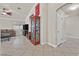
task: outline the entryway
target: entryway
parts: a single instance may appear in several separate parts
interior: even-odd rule
[[[68,3],[64,5],[57,10],[57,45],[61,44],[61,43],[65,44],[62,42],[68,42],[69,41],[68,45],[69,43],[69,46],[76,47],[74,48],[79,48],[78,46],[79,44],[78,45],[79,41],[79,27],[78,29],[79,25],[79,4],[72,3]],[[72,46],[72,45],[73,45],[74,46]]]

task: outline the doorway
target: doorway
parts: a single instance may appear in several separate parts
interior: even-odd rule
[[[78,29],[79,25],[79,4],[75,3],[68,3],[64,5],[58,9],[57,10],[57,45],[59,45],[68,40],[69,39],[79,39],[79,30],[78,32],[79,28]]]

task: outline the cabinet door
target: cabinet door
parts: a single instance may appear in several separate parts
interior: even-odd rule
[[[38,42],[40,37],[40,19],[38,19],[40,18],[36,19],[36,42]]]
[[[34,38],[34,33],[35,25],[34,27],[35,23],[34,25],[34,20],[31,20],[31,30],[32,34],[31,32],[32,36],[31,34],[31,40],[35,39]]]

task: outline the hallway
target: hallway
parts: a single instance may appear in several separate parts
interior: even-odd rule
[[[63,44],[56,48],[54,48],[48,45],[38,46],[40,45],[35,46],[30,43],[30,41],[23,36],[18,38],[20,39],[18,40],[22,39],[24,41],[21,41],[17,44],[16,45],[12,42],[16,41],[17,41],[17,39],[11,38],[11,40],[9,41],[2,42],[1,48],[2,50],[1,51],[1,55],[4,56],[74,56],[74,55],[78,56],[79,54],[79,45],[78,47],[79,43],[79,40],[77,39],[69,39]],[[14,40],[15,41],[13,41],[13,40]],[[74,44],[73,45],[73,43],[74,43]]]
[[[65,4],[60,3],[62,4],[52,4],[54,3],[50,4],[46,3],[45,4],[41,4],[37,3],[39,4],[22,4],[22,5],[20,4],[1,4],[2,8],[1,9],[1,10],[6,11],[7,9],[7,7],[3,8],[3,6],[2,5],[10,5],[10,9],[8,10],[12,10],[15,12],[11,12],[11,11],[9,12],[13,14],[11,15],[10,15],[6,13],[7,14],[6,18],[4,12],[1,12],[4,14],[0,16],[1,18],[0,25],[1,31],[1,35],[3,32],[3,36],[2,34],[1,37],[5,37],[4,34],[6,33],[10,33],[8,37],[10,36],[10,41],[7,41],[1,42],[1,55],[4,56],[74,56],[74,55],[78,56],[79,54],[79,39],[73,38],[68,38],[70,35],[67,34],[75,34],[75,35],[79,34],[79,27],[78,29],[79,21],[79,17],[74,17],[76,18],[71,17],[71,19],[67,14],[66,18],[68,16],[71,21],[70,22],[68,21],[67,23],[68,27],[64,27],[64,29],[66,28],[67,30],[65,32],[67,36],[65,39],[62,38],[64,38],[63,29],[63,23],[64,22],[60,21],[65,19],[64,16],[65,15],[62,11],[57,14],[57,9],[61,6]],[[59,46],[55,48],[52,47],[52,45],[57,45],[60,44]],[[66,9],[68,10],[70,16],[70,9],[67,8],[64,8],[67,13]],[[25,37],[28,35],[29,40]],[[14,32],[13,32],[11,30],[12,34],[10,32],[11,28]],[[11,37],[11,35],[14,33],[15,35]],[[71,3],[70,7],[73,6],[74,6],[74,4],[72,5]],[[39,46],[39,42],[40,44],[44,44],[45,45],[40,45]],[[76,13],[79,11],[79,6],[78,9]],[[64,41],[65,41],[62,45],[61,43]],[[32,45],[34,44],[38,44],[38,45]],[[48,44],[45,44],[46,42]],[[27,25],[29,26],[24,26]],[[61,26],[56,26],[59,25]],[[29,41],[31,40],[32,42]],[[17,18],[16,16],[17,14]],[[78,14],[77,16],[79,16]],[[11,17],[8,17],[9,16]],[[2,20],[3,19],[5,20]]]

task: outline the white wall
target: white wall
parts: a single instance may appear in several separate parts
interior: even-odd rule
[[[40,38],[41,44],[45,44],[47,41],[47,27],[46,29],[47,26],[46,25],[48,18],[47,19],[48,15],[47,17],[48,13],[47,15],[48,11],[47,12],[48,8],[47,4],[43,3],[45,4],[40,4],[40,18],[41,16],[40,21]],[[26,16],[25,24],[29,24],[29,33],[31,30],[31,22],[30,24],[31,21],[29,17],[31,15],[35,12],[35,8],[36,4],[35,4],[32,9],[29,13],[27,17]]]
[[[60,6],[64,4],[57,4],[51,3],[53,4],[49,4],[43,3],[45,4],[41,3],[40,6],[40,18],[41,16],[40,21],[40,34],[41,44],[50,43],[48,44],[53,45],[54,48],[56,44],[56,9],[60,7]],[[28,15],[26,19],[25,23],[29,23],[29,20],[28,22],[29,18],[30,15]],[[34,13],[32,12],[28,13],[30,14]],[[34,11],[33,8],[32,10]]]
[[[51,46],[56,47],[57,43],[57,41],[56,34],[57,36],[56,27],[56,19],[57,21],[56,16],[56,9],[63,5],[64,4],[60,4],[56,3],[58,4],[53,3],[52,4],[48,4],[48,44],[53,45]]]
[[[21,21],[17,21],[17,18],[16,21],[12,21],[14,20],[10,18],[6,19],[8,18],[2,18],[4,19],[0,19],[0,29],[13,29],[13,26],[17,25],[21,25],[25,23]]]
[[[13,24],[11,22],[7,21],[0,21],[0,29],[12,29],[13,28]]]
[[[64,27],[65,29],[64,28],[65,32],[66,37],[77,38],[79,38],[79,16],[70,16],[66,18],[65,19],[65,25]]]
[[[38,4],[35,4],[30,11],[28,15],[25,20],[25,24],[29,24],[29,32],[31,32],[31,19],[29,17],[33,14],[35,14],[35,6]]]
[[[41,44],[43,44],[47,43],[48,38],[47,35],[48,31],[47,33],[47,27],[48,15],[48,4],[44,3],[45,4],[41,3],[40,6],[40,18],[41,16],[40,21],[40,33],[41,37],[40,35],[41,39],[40,37],[41,41]]]
[[[31,21],[29,17],[30,17],[30,15],[26,18],[25,23],[25,24],[29,24],[29,32],[31,32]]]

